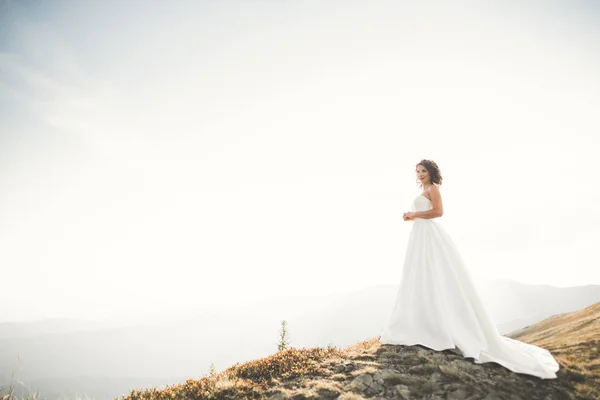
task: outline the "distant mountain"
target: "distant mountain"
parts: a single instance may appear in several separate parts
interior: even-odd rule
[[[118,324],[112,321],[89,321],[71,318],[58,318],[27,322],[8,322],[0,323],[0,340],[14,338],[23,338],[53,334],[71,333],[81,331],[90,331],[104,329],[119,326],[124,326],[131,325],[126,323]]]
[[[338,345],[348,345],[372,334],[374,329],[379,333],[383,330],[393,310],[399,285],[381,285],[364,290],[321,297],[319,302],[307,302],[305,313],[297,318],[290,320],[290,330],[295,333],[298,345],[307,346],[331,343]],[[578,310],[600,300],[600,285],[591,285],[563,288],[546,285],[530,285],[504,280],[502,281],[477,281],[477,290],[488,312],[497,326],[501,334],[507,333],[556,314]],[[279,304],[286,299],[280,299]],[[290,302],[290,307],[296,304]]]

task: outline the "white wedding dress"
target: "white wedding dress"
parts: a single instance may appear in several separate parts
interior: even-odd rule
[[[544,379],[556,378],[559,365],[548,350],[500,335],[495,325],[487,313],[477,291],[473,280],[455,244],[436,218],[428,219],[414,218],[404,262],[404,267],[394,309],[388,324],[382,332],[380,339],[381,344],[410,345],[419,344],[438,351],[458,347],[464,356],[474,358],[475,363],[495,362],[515,372],[537,376]],[[432,209],[431,200],[419,194],[412,203],[412,211],[424,211]]]

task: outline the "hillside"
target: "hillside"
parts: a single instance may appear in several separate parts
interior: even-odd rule
[[[512,400],[563,399],[591,400],[600,398],[598,386],[600,379],[599,359],[600,347],[600,302],[579,311],[554,316],[505,336],[547,348],[555,356],[560,365],[557,379],[542,379],[529,375],[515,373],[495,363],[475,364],[471,358],[464,359],[458,349],[436,352],[420,345],[410,346],[383,345],[375,338],[344,348],[333,347],[321,348],[290,348],[267,357],[236,365],[201,379],[189,379],[184,383],[160,389],[133,390],[121,400],[188,399],[238,399],[247,398],[276,400],[285,399],[324,399],[357,400],[370,398],[385,399]]]
[[[593,399],[600,399],[600,303],[596,303],[579,311],[559,314],[546,319],[536,324],[525,327],[506,336],[529,343],[534,343],[549,350],[563,368],[569,371],[579,391],[584,393],[590,391],[594,393]]]

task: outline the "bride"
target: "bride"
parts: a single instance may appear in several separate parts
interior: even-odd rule
[[[443,180],[437,163],[430,160],[423,160],[416,165],[416,174],[423,192],[412,201],[412,211],[403,214],[404,221],[413,221],[405,257],[400,286],[390,320],[379,339],[382,344],[405,345],[419,344],[438,351],[458,347],[465,358],[470,357],[478,364],[495,362],[515,372],[537,376],[543,379],[557,378],[558,364],[548,350],[500,335],[495,325],[489,316],[479,295],[470,273],[455,244],[439,222],[439,217],[443,216],[443,206],[439,186]]]

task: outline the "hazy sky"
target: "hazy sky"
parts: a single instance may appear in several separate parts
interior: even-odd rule
[[[317,1],[0,1],[0,264],[2,271],[0,321],[61,317],[104,318],[195,310],[242,303],[287,294],[325,294],[399,282],[411,223],[401,220],[416,195],[415,164],[423,158],[435,160],[442,170],[443,223],[476,279],[504,279],[559,286],[600,284],[600,190],[594,179],[600,141],[600,11],[593,1],[481,2]]]

